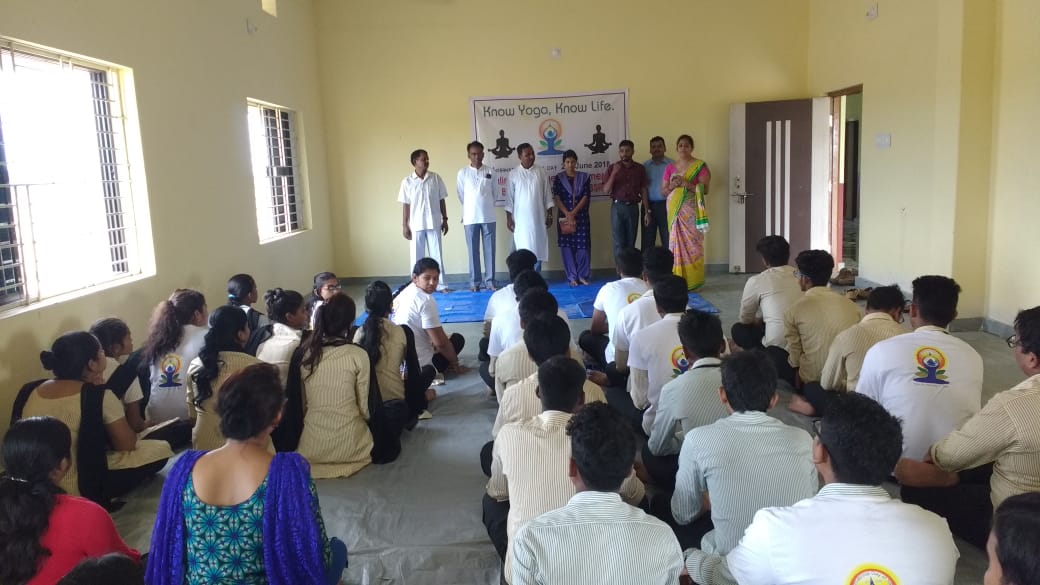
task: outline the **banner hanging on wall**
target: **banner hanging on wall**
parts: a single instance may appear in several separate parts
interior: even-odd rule
[[[578,157],[578,170],[590,174],[592,197],[605,197],[602,188],[607,167],[618,159],[618,143],[628,137],[628,90],[621,90],[562,95],[471,98],[473,137],[485,145],[484,164],[492,168],[496,178],[496,205],[504,205],[507,174],[520,163],[515,148],[524,142],[534,146],[537,165],[541,166],[552,176],[562,171],[562,156],[568,150],[574,150]]]

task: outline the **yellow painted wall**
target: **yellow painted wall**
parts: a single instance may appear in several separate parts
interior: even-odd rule
[[[408,249],[400,233],[401,211],[396,198],[401,179],[412,170],[407,156],[415,147],[430,150],[431,169],[443,175],[449,186],[448,212],[452,227],[444,245],[447,273],[467,272],[459,204],[452,187],[457,170],[466,164],[465,145],[471,138],[469,97],[621,89],[630,90],[630,131],[640,161],[648,156],[648,140],[657,133],[666,137],[672,155],[677,135],[690,132],[697,141],[696,154],[707,161],[715,176],[708,209],[713,221],[706,248],[709,263],[727,263],[728,107],[733,102],[805,97],[808,6],[806,1],[696,0],[662,2],[651,7],[618,0],[534,1],[518,3],[459,0],[448,1],[316,0],[321,72],[326,112],[336,271],[350,276],[403,275],[410,271]],[[592,211],[593,267],[612,267],[608,204],[596,203]],[[510,238],[499,210],[498,232],[499,270],[503,271]],[[555,242],[551,269],[561,268]],[[552,60],[550,50],[560,47],[563,57]]]
[[[1035,251],[1040,248],[1040,229],[1036,226],[1040,213],[1040,169],[1036,162],[1037,142],[1040,132],[1040,118],[1036,114],[1040,101],[1040,37],[1036,33],[1036,23],[1040,21],[1040,4],[1029,0],[1002,0],[999,4],[997,25],[998,29],[997,64],[995,71],[997,112],[993,138],[993,192],[987,278],[990,289],[987,308],[988,317],[1010,324],[1018,310],[1040,305],[1040,268],[1034,258]]]
[[[809,92],[817,95],[860,83],[864,84],[861,168],[860,272],[865,278],[882,283],[897,283],[907,289],[914,277],[925,274],[951,274],[962,286],[961,317],[984,316],[987,285],[985,274],[985,243],[989,236],[989,160],[993,113],[992,80],[995,40],[995,10],[990,0],[916,0],[909,2],[879,2],[879,18],[868,21],[866,13],[873,0],[832,1],[811,0],[808,83]],[[891,148],[883,149],[874,144],[877,134],[891,134]]]
[[[87,2],[52,0],[5,0],[0,5],[0,34],[133,68],[157,268],[156,276],[0,319],[0,428],[5,427],[12,397],[23,382],[43,376],[37,355],[60,333],[85,328],[98,317],[117,315],[129,322],[137,343],[143,341],[151,308],[177,287],[196,288],[204,292],[211,308],[224,303],[227,277],[239,271],[251,272],[262,289],[279,286],[308,290],[311,274],[331,264],[324,137],[318,81],[312,7],[309,0],[281,0],[277,19],[261,13],[258,0],[203,0],[177,1],[103,0]],[[297,109],[314,230],[272,243],[258,246],[246,119],[247,96]],[[246,33],[247,17],[259,28],[252,36]]]

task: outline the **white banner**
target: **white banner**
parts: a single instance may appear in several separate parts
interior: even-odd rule
[[[590,173],[592,197],[603,197],[602,187],[607,167],[618,159],[618,143],[628,137],[627,90],[546,96],[471,98],[474,138],[485,145],[484,164],[492,168],[497,180],[496,205],[504,205],[507,174],[519,164],[515,148],[524,143],[532,144],[536,154],[536,164],[541,166],[552,176],[562,171],[562,156],[568,150],[574,150],[578,156],[578,170]]]

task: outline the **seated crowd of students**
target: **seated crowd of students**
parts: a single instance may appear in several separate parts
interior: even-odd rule
[[[1035,554],[1040,540],[1040,306],[1019,312],[1008,344],[1027,380],[981,405],[983,360],[967,343],[949,334],[961,288],[947,276],[916,278],[909,307],[897,286],[871,290],[865,310],[827,286],[835,263],[823,250],[802,251],[789,267],[789,245],[780,236],[767,236],[757,245],[767,270],[748,279],[729,340],[717,315],[687,308],[687,289],[667,248],[619,251],[618,278],[598,291],[590,329],[572,340],[570,325],[527,249],[508,255],[510,284],[495,291],[488,304],[479,354],[480,374],[499,410],[479,462],[488,480],[482,503],[486,531],[503,563],[503,580],[514,585],[603,581],[712,584],[845,583],[952,583],[958,555],[954,535],[988,551],[987,585],[1022,585],[1040,580]],[[85,331],[62,334],[40,358],[54,378],[29,382],[18,393],[0,455],[0,583],[337,583],[347,562],[346,545],[326,535],[314,479],[349,477],[367,466],[397,460],[402,434],[429,416],[438,376],[467,371],[458,361],[466,339],[443,329],[434,295],[441,276],[437,262],[423,257],[397,293],[380,280],[365,289],[366,319],[356,328],[357,308],[332,272],[316,274],[310,296],[277,287],[265,293],[266,315],[251,306],[260,298],[254,278],[240,273],[228,281],[228,302],[210,313],[202,293],[181,288],[156,307],[139,352],[124,321],[105,317]],[[118,509],[125,495],[162,469],[175,452],[189,446],[166,476],[146,564],[121,540],[106,510]],[[781,388],[793,393],[788,409],[816,418],[813,434],[773,418]],[[897,481],[902,502],[889,496],[882,483]]]

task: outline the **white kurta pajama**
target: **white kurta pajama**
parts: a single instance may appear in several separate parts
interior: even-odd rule
[[[546,171],[537,165],[533,165],[529,170],[519,166],[515,168],[508,175],[505,210],[513,215],[514,223],[513,241],[516,249],[527,249],[534,253],[540,262],[548,260],[548,233],[545,223],[546,211],[554,206],[550,178]]]

